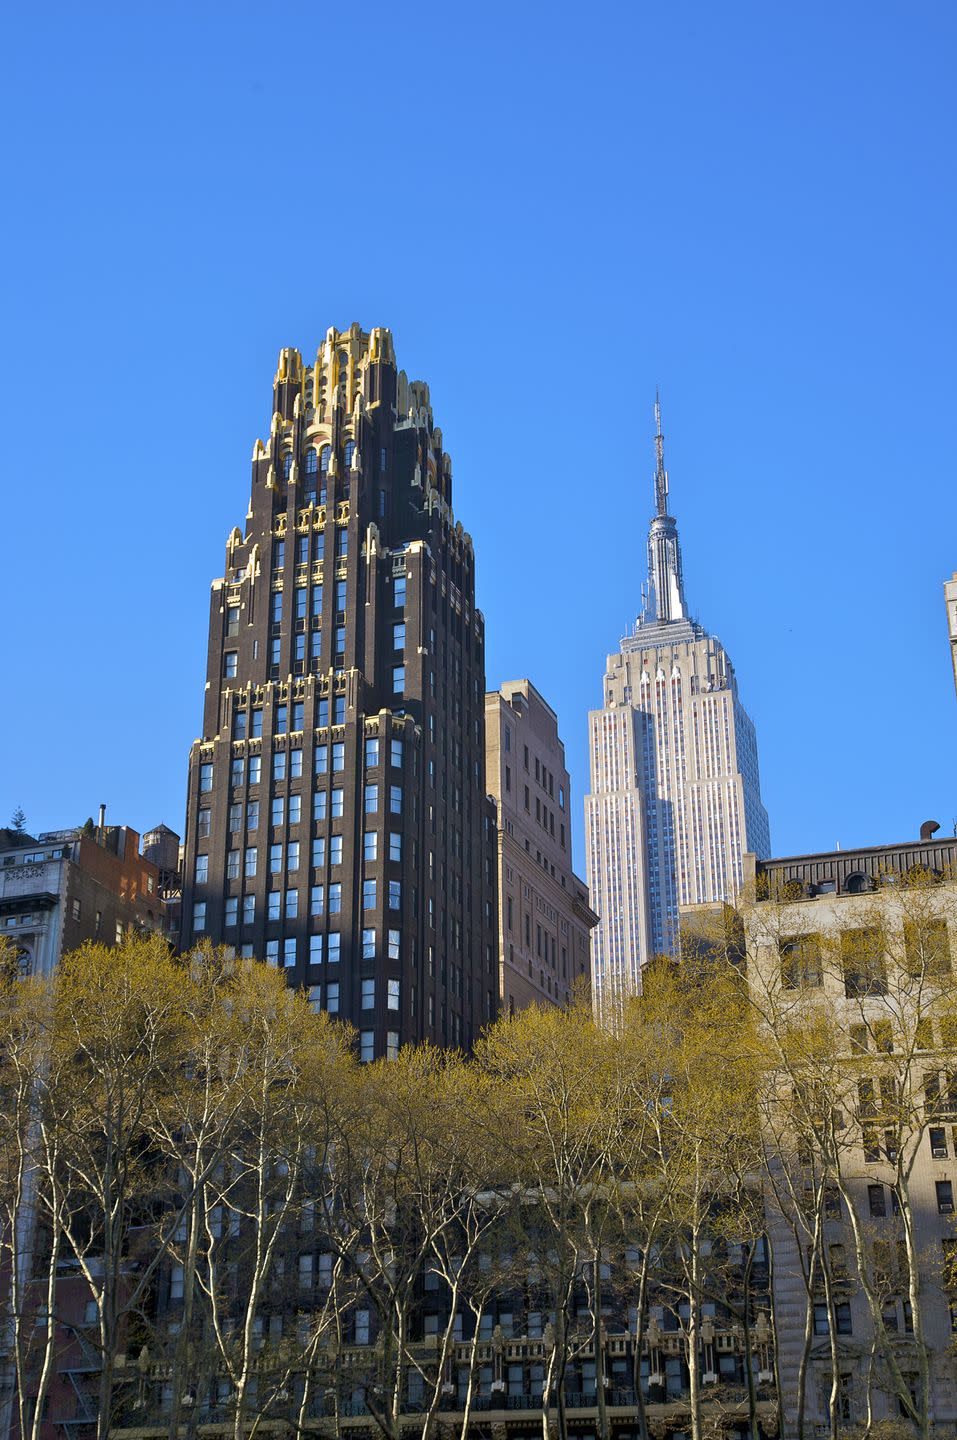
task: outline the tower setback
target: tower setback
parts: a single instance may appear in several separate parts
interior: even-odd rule
[[[428,388],[397,370],[389,330],[328,332],[312,367],[292,348],[279,353],[269,439],[253,449],[251,498],[245,528],[229,534],[224,576],[212,583],[204,729],[190,752],[183,904],[183,947],[206,938],[285,969],[291,983],[308,988],[312,1003],[355,1024],[363,1059],[394,1054],[401,1043],[424,1040],[467,1048],[497,1008],[494,812],[486,798],[484,750],[484,621],[474,602],[474,557],[471,538],[453,518],[451,465],[432,417]]]
[[[673,953],[677,941],[679,906],[736,899],[742,882],[742,856],[750,850],[762,859],[770,852],[768,817],[761,801],[755,728],[740,700],[733,667],[720,641],[691,619],[685,597],[677,523],[668,512],[669,474],[665,471],[659,406],[656,400],[656,509],[649,526],[647,593],[638,624],[607,662],[602,709],[589,713],[590,793],[586,798],[586,866],[592,906],[601,918],[592,935],[592,995],[598,1016],[610,1017],[625,996],[640,990],[642,967],[657,954]]]

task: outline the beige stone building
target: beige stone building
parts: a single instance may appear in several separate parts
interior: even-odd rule
[[[556,714],[528,679],[520,679],[486,694],[486,776],[498,813],[497,851],[499,911],[499,1013],[512,1013],[531,1004],[568,1004],[576,985],[587,984],[589,965],[589,931],[598,919],[589,907],[587,886],[573,873],[570,782]]]
[[[779,1164],[777,1185],[769,1186],[768,1237],[773,1258],[773,1304],[784,1436],[794,1435],[803,1351],[806,1368],[805,1434],[825,1434],[832,1404],[843,1425],[907,1416],[921,1434],[957,1435],[957,1231],[953,1217],[957,1188],[957,992],[957,841],[932,839],[937,826],[929,821],[915,843],[768,860],[745,856],[745,886],[754,898],[742,903],[750,992],[771,1025],[794,1037],[808,1032],[818,1005],[838,1022],[833,1064],[801,1081],[784,1073],[780,1092],[796,1110],[816,1085],[822,1144],[808,1143],[808,1130]],[[816,1259],[814,1205],[819,1217]]]

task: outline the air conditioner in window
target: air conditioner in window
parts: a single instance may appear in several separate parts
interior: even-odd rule
[[[946,1159],[948,1156],[948,1152],[946,1146],[936,1146],[932,1148],[932,1156],[936,1159]]]
[[[938,1207],[939,1213],[944,1214],[951,1214],[954,1210],[954,1205],[950,1202],[941,1202]]]

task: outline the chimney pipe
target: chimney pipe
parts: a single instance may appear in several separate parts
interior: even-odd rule
[[[920,840],[930,840],[933,836],[940,828],[939,823],[933,820],[927,820],[921,825],[920,834]]]
[[[106,804],[100,804],[98,822],[98,827],[101,831],[105,828],[106,810]]]

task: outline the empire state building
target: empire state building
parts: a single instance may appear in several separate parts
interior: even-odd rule
[[[720,641],[690,617],[685,596],[677,522],[668,512],[669,482],[664,464],[659,405],[656,399],[656,507],[648,532],[648,581],[641,615],[633,631],[607,660],[602,708],[589,713],[590,793],[586,798],[587,875],[592,906],[601,919],[592,933],[593,999],[598,1016],[611,1017],[626,995],[640,991],[642,967],[658,954],[675,952],[680,906],[734,900],[741,887],[743,853],[767,856],[770,846],[767,814],[761,800],[755,728],[741,701],[732,664]]]

